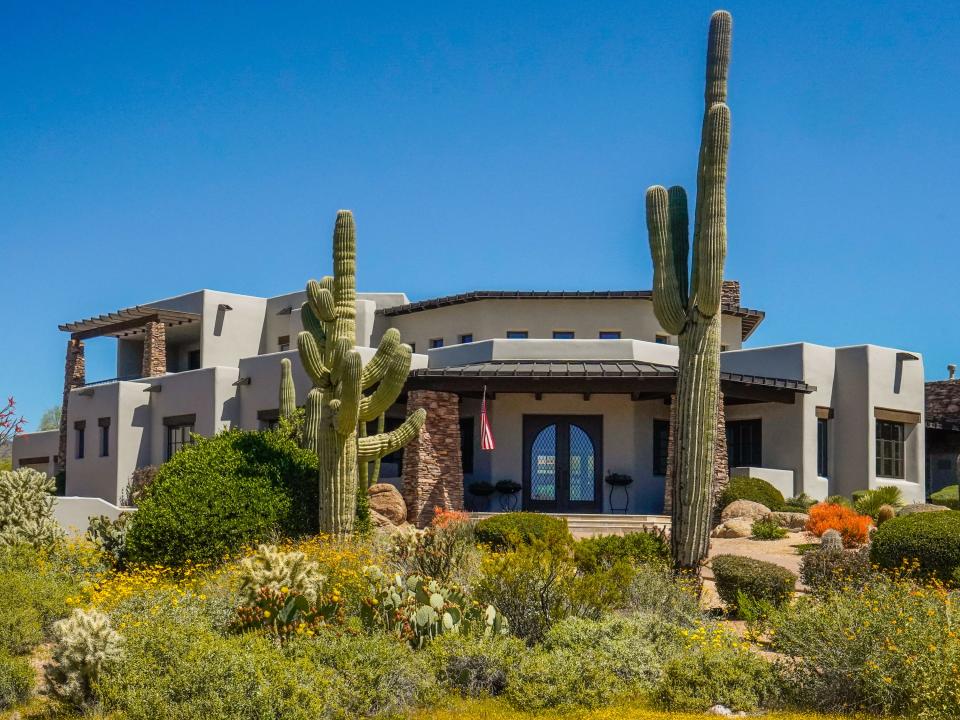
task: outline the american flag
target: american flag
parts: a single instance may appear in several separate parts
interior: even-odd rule
[[[483,450],[490,451],[495,449],[495,444],[492,431],[487,414],[485,394],[487,389],[484,387],[480,419],[481,429],[481,447]]]

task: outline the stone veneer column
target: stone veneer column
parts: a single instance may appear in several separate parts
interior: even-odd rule
[[[59,431],[58,458],[55,467],[57,473],[66,470],[67,440],[67,426],[68,404],[70,391],[85,384],[85,354],[83,341],[78,339],[70,338],[67,344],[60,424]]]
[[[448,510],[463,510],[463,481],[459,416],[459,396],[452,393],[424,390],[413,390],[408,393],[407,414],[423,407],[427,413],[426,421],[421,433],[404,448],[402,468],[402,493],[407,506],[407,521],[422,529],[430,524],[436,507]]]
[[[729,483],[729,473],[726,437],[724,395],[720,392],[719,396],[714,461],[713,496],[713,514],[718,515],[720,511],[717,501],[721,493],[725,490]],[[668,444],[667,474],[665,486],[664,513],[670,515],[672,508],[672,499],[674,464],[674,430],[676,419],[677,398],[674,393],[671,398]]]
[[[166,356],[165,325],[161,322],[147,322],[145,329],[142,369],[141,373],[142,377],[153,377],[165,375],[167,366]]]

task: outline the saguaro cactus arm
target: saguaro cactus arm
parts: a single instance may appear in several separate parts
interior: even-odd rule
[[[426,419],[426,411],[420,408],[409,416],[402,425],[392,431],[358,439],[358,460],[369,462],[383,457],[401,448],[410,442],[420,431]]]
[[[362,363],[359,353],[353,350],[346,353],[342,362],[341,391],[339,395],[340,404],[336,416],[336,431],[342,435],[351,435],[356,432],[359,416],[361,397],[360,379]]]
[[[371,360],[364,366],[361,381],[361,386],[365,390],[379,382],[386,372],[393,356],[401,344],[400,332],[393,328],[389,328],[382,336],[376,352]]]
[[[646,212],[649,240],[654,269],[653,290],[653,303],[655,315],[665,330],[677,336],[685,327],[687,312],[683,299],[678,264],[675,259],[677,242],[671,230],[671,218],[668,192],[663,186],[654,186],[648,189],[646,196]],[[682,246],[686,247],[688,240],[684,237]]]
[[[296,412],[295,387],[292,372],[292,365],[289,358],[283,358],[281,361],[281,378],[279,392],[279,416],[286,419],[291,419],[295,416]]]
[[[322,286],[320,282],[312,279],[308,281],[307,290],[308,301],[313,314],[320,320],[324,322],[329,322],[335,319],[335,306],[333,296],[329,289]]]
[[[330,370],[323,364],[321,352],[315,339],[309,331],[301,331],[298,335],[298,350],[302,365],[313,381],[315,387],[326,388],[330,386]]]
[[[409,373],[412,352],[409,346],[401,344],[395,350],[386,371],[373,394],[362,398],[359,415],[360,421],[370,421],[385,412],[396,400],[402,390],[405,381]]]

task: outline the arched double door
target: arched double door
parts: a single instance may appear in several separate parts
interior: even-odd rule
[[[534,511],[588,513],[602,511],[602,415],[525,415],[523,422],[523,509]]]

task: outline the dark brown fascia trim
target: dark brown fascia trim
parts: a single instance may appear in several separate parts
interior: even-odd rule
[[[79,421],[75,421],[73,425],[75,430],[84,430],[86,426],[86,421],[84,420],[77,420]]]
[[[816,417],[819,419],[833,419],[835,414],[834,409],[835,408],[822,406],[816,406]]]
[[[266,409],[257,411],[257,417],[258,421],[268,421],[266,422],[277,420],[279,419],[279,409]]]
[[[185,414],[181,415],[164,417],[162,420],[162,424],[169,427],[173,426],[192,425],[196,424],[196,414]]]
[[[109,428],[111,423],[111,417],[102,417],[98,419],[98,427],[104,427]]]
[[[921,420],[921,414],[916,412],[899,410],[878,407],[874,407],[874,419],[885,421],[909,424],[919,424]]]
[[[38,457],[22,458],[18,459],[18,467],[22,467],[25,465],[36,465],[45,464],[50,462],[50,456],[44,456]]]

